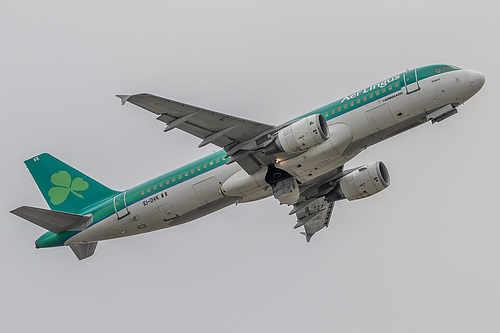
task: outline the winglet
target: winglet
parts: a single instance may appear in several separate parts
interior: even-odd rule
[[[132,95],[117,95],[115,96],[121,99],[122,106],[123,105],[124,105]]]
[[[306,241],[309,242],[310,242],[311,237],[315,234],[308,234],[304,232],[302,232],[300,233],[306,237]]]

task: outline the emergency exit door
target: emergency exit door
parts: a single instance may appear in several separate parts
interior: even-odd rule
[[[126,192],[123,192],[114,197],[114,204],[115,212],[117,216],[118,220],[130,214],[126,202]]]
[[[404,73],[404,80],[406,89],[406,93],[409,94],[419,90],[420,88],[418,81],[417,73],[416,69],[412,70],[411,70]]]

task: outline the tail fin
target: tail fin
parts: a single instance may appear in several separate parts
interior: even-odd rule
[[[82,213],[85,209],[98,202],[110,197],[118,194],[119,192],[112,190],[61,161],[49,154],[45,153],[24,161],[46,201],[51,209],[63,212],[78,214]]]

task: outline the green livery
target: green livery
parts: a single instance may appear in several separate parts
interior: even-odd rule
[[[118,95],[124,105],[127,101],[155,114],[158,120],[167,124],[165,131],[177,128],[202,139],[199,148],[210,143],[223,149],[125,191],[112,190],[47,153],[42,154],[24,161],[51,210],[23,205],[10,212],[47,230],[35,243],[37,248],[42,248],[68,245],[80,260],[93,255],[98,241],[143,233],[183,224],[233,204],[259,200],[273,195],[280,203],[295,206],[289,214],[297,217],[296,227],[301,226],[308,242],[315,233],[328,226],[335,201],[361,199],[379,192],[389,185],[388,172],[382,162],[375,162],[353,169],[345,170],[343,165],[367,147],[428,121],[439,122],[457,113],[456,108],[476,94],[484,84],[484,75],[479,72],[446,65],[430,65],[400,73],[280,125],[276,126],[236,117],[148,94]],[[300,147],[301,152],[283,147],[290,144]]]
[[[119,192],[110,189],[84,174],[47,153],[45,153],[24,161],[49,206],[53,210],[70,213],[79,214],[85,211],[91,206],[97,203],[117,195]]]

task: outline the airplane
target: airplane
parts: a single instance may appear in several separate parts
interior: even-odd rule
[[[165,132],[178,128],[201,139],[200,148],[212,143],[223,149],[125,191],[114,191],[47,153],[41,154],[24,161],[50,209],[22,206],[10,212],[47,230],[35,243],[36,249],[69,245],[79,260],[92,256],[99,241],[139,234],[183,224],[234,204],[250,202],[273,196],[281,204],[293,206],[289,214],[297,217],[295,228],[301,227],[307,242],[316,233],[329,225],[335,202],[345,199],[349,201],[369,197],[390,186],[390,176],[387,168],[381,160],[348,170],[343,167],[346,163],[368,147],[426,122],[437,123],[457,113],[457,107],[465,103],[481,89],[486,77],[480,72],[443,64],[437,64],[407,70],[280,125],[271,125],[228,115],[145,93],[130,95],[117,95],[123,104],[131,103],[157,115],[156,119],[166,124]]]

